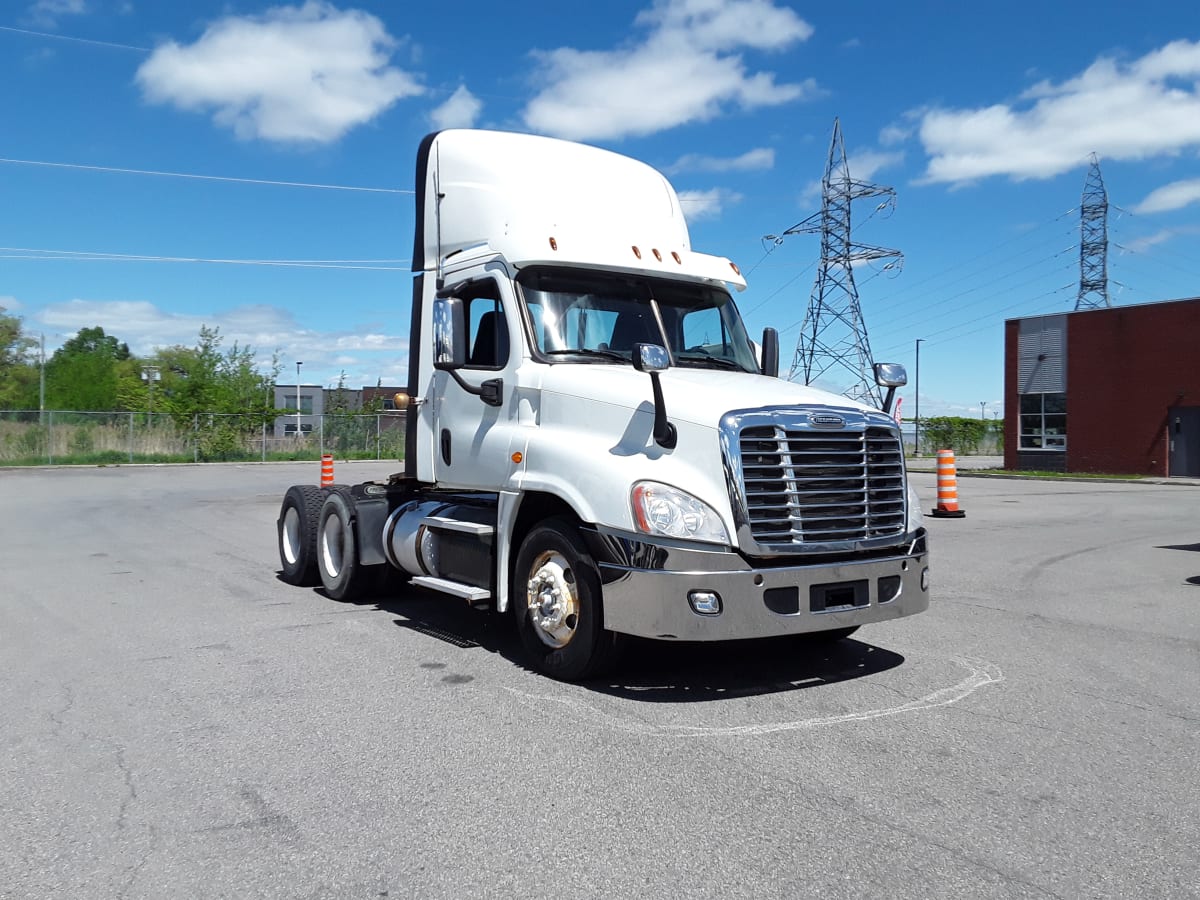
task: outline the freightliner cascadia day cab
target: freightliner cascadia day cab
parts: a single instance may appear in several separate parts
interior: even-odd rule
[[[917,498],[910,492],[898,424],[884,411],[778,378],[778,338],[770,328],[757,348],[745,330],[728,288],[745,289],[745,279],[730,260],[694,252],[676,191],[661,174],[646,164],[597,148],[536,135],[453,129],[426,136],[418,151],[408,394],[397,395],[408,416],[404,470],[385,481],[327,488],[299,485],[287,490],[277,524],[283,579],[298,585],[321,585],[331,598],[345,601],[379,588],[389,572],[450,598],[511,615],[533,665],[552,677],[571,680],[594,676],[614,662],[625,635],[671,641],[717,641],[805,634],[838,640],[862,625],[918,613],[928,607],[928,543]],[[902,367],[879,364],[875,380],[892,395],[905,379]]]

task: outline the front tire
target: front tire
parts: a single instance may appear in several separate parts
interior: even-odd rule
[[[324,494],[319,488],[306,485],[295,485],[287,489],[277,522],[278,543],[282,575],[282,579],[287,583],[298,586],[314,586],[321,582],[317,567],[317,543],[318,523]]]
[[[620,650],[619,635],[603,628],[602,590],[599,573],[577,530],[563,519],[553,518],[534,528],[525,538],[516,559],[511,596],[519,634],[525,649],[538,670],[558,680],[575,681],[598,675],[615,663]]]

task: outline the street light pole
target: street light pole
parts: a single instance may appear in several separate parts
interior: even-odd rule
[[[161,378],[159,366],[147,365],[141,367],[141,374],[142,380],[146,382],[148,386],[148,426],[152,428],[153,420],[153,399],[154,383]]]
[[[296,396],[297,410],[297,422],[296,433],[297,441],[299,441],[301,434],[301,413],[300,390],[300,382],[301,378],[300,373],[302,364],[301,360],[296,362],[297,376]]]
[[[980,401],[981,411],[981,420],[986,421],[986,416],[985,409],[988,401]]]
[[[45,393],[45,350],[44,331],[40,335],[40,376],[39,399],[39,427],[44,427]]]
[[[920,456],[920,425],[921,427],[919,400],[920,394],[920,344],[926,339],[916,339],[915,394],[915,437],[914,456]]]

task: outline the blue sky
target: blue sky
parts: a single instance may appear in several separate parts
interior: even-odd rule
[[[415,147],[435,128],[472,126],[539,132],[598,144],[649,162],[668,174],[685,200],[695,249],[732,257],[748,275],[750,287],[736,298],[753,335],[769,324],[780,329],[783,366],[790,363],[813,286],[819,247],[814,234],[764,241],[815,212],[834,119],[840,118],[853,177],[895,187],[896,209],[878,214],[868,201],[854,207],[855,239],[903,251],[903,267],[857,269],[861,303],[874,356],[910,366],[903,413],[914,412],[914,343],[921,337],[921,414],[1001,413],[1004,319],[1073,310],[1079,281],[1079,209],[1089,154],[1098,153],[1111,201],[1109,271],[1114,306],[1200,296],[1200,14],[1189,3],[803,4],[764,0],[652,0],[582,4],[460,2],[444,20],[440,4],[187,2],[136,0],[2,0],[0,9],[0,303],[54,348],[81,327],[100,325],[142,354],[162,345],[194,343],[202,323],[281,362],[286,382],[302,359],[305,383],[403,384],[406,368]]]

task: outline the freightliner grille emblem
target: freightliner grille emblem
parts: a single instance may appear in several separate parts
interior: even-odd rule
[[[823,413],[810,415],[809,420],[810,424],[814,427],[832,429],[839,429],[845,427],[845,419],[841,416],[833,414]]]

